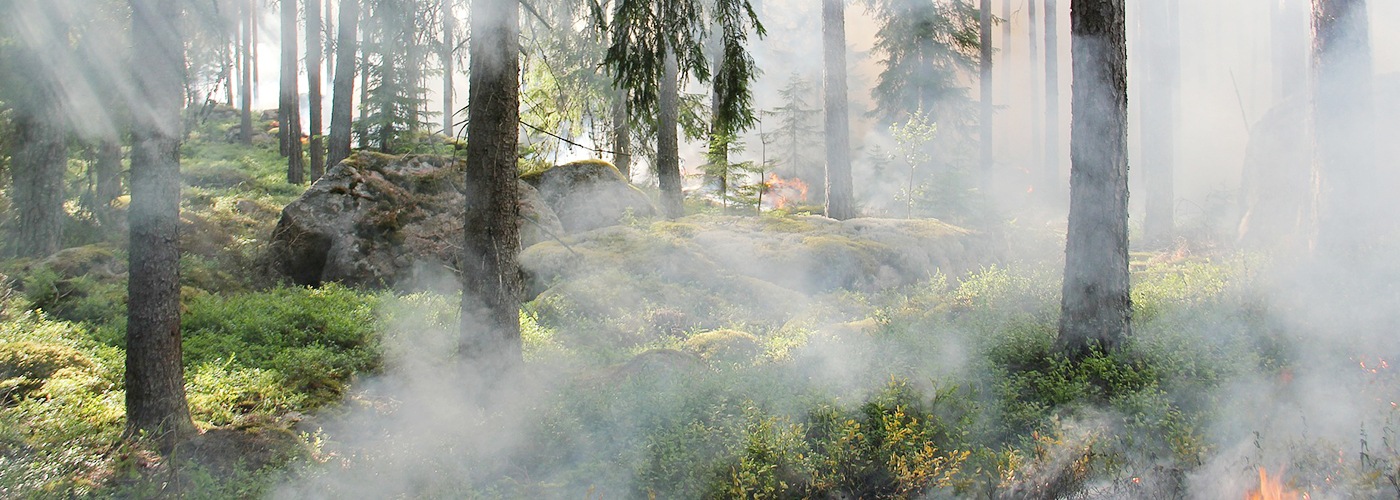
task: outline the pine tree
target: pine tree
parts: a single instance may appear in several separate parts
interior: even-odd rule
[[[331,124],[330,128],[328,152],[328,165],[333,167],[348,157],[351,149],[351,138],[353,106],[355,87],[356,54],[358,49],[357,31],[359,18],[359,0],[341,0],[339,14],[339,27],[337,38],[336,69],[333,82]]]
[[[826,166],[826,212],[829,217],[840,220],[853,218],[856,214],[853,183],[851,172],[849,118],[848,107],[844,0],[823,0],[824,80]]]
[[[465,226],[460,348],[463,356],[478,363],[480,373],[497,376],[523,363],[519,319],[519,311],[523,285],[518,263],[519,246],[517,153],[519,110],[519,3],[515,0],[472,0],[468,109]]]
[[[297,4],[292,0],[283,0],[281,6],[281,63],[279,105],[279,140],[281,153],[288,158],[287,181],[292,184],[300,184],[305,182],[305,169],[301,139],[301,128],[297,71],[298,50],[297,33]]]
[[[1131,305],[1129,289],[1127,151],[1127,60],[1124,0],[1071,0],[1073,68],[1073,125],[1071,139],[1071,199],[1058,345],[1073,356],[1084,356],[1094,349],[1114,350],[1130,333]]]
[[[179,30],[183,2],[176,0],[131,0],[133,51],[143,56],[141,66],[132,68],[139,102],[149,107],[150,112],[134,114],[131,168],[132,191],[129,212],[130,235],[125,380],[127,435],[154,437],[167,448],[176,441],[195,432],[185,395],[180,328],[179,273],[180,128],[185,64],[184,47]]]
[[[310,177],[313,183],[324,174],[323,123],[321,72],[322,66],[321,19],[320,0],[306,0],[306,35],[307,39],[306,62],[309,98],[309,118]]]

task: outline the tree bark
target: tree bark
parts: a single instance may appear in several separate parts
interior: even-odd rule
[[[112,204],[122,193],[121,173],[122,169],[121,161],[122,157],[121,145],[116,137],[109,139],[104,139],[98,144],[94,172],[96,179],[94,193],[94,208],[99,220],[106,224],[111,224],[113,215]]]
[[[519,310],[523,285],[519,269],[518,188],[517,146],[519,131],[519,3],[515,0],[472,0],[469,76],[468,147],[465,189],[467,202],[466,211],[460,348],[462,355],[476,363],[483,373],[497,376],[523,364],[519,319]]]
[[[1143,71],[1144,80],[1141,110],[1141,139],[1142,165],[1146,182],[1146,209],[1144,221],[1144,238],[1147,244],[1156,248],[1163,248],[1172,243],[1174,236],[1174,187],[1177,86],[1180,62],[1178,49],[1179,37],[1177,22],[1179,16],[1177,0],[1161,0],[1143,4],[1143,39],[1145,43]]]
[[[12,192],[14,207],[18,213],[17,229],[14,242],[14,252],[17,256],[40,258],[57,252],[61,247],[63,221],[65,217],[63,180],[67,165],[68,151],[65,128],[60,123],[61,115],[56,102],[58,96],[51,91],[43,91],[40,98],[50,102],[30,103],[22,109],[16,108],[13,124],[15,130],[14,149],[11,155]]]
[[[322,88],[321,79],[322,60],[321,21],[320,0],[306,0],[306,35],[307,39],[306,62],[309,98],[309,142],[310,178],[312,182],[320,178],[324,172]]]
[[[1341,262],[1356,261],[1372,235],[1377,215],[1384,212],[1378,200],[1383,195],[1375,185],[1376,162],[1374,149],[1376,145],[1372,67],[1367,7],[1365,0],[1313,0],[1314,56],[1313,116],[1317,158],[1313,187],[1316,199],[1317,240],[1315,244],[1319,254]]]
[[[1303,8],[1304,0],[1278,0],[1270,3],[1272,20],[1271,27],[1271,41],[1276,98],[1280,102],[1305,90],[1308,79],[1307,68],[1308,40],[1308,12]]]
[[[679,163],[678,143],[679,109],[678,69],[675,55],[668,48],[663,67],[659,91],[658,114],[658,124],[657,169],[662,209],[667,218],[678,218],[684,215],[682,184]]]
[[[456,21],[452,0],[441,0],[441,5],[443,20],[443,35],[442,52],[443,74],[443,90],[442,94],[443,104],[442,118],[443,128],[443,134],[449,137],[454,136],[454,89],[456,42]]]
[[[298,47],[296,17],[298,4],[291,0],[284,0],[281,4],[281,60],[279,105],[279,140],[282,154],[288,158],[287,181],[292,184],[300,184],[305,182],[305,172],[301,138],[297,76]]]
[[[349,156],[351,147],[351,134],[356,63],[357,39],[357,28],[359,17],[359,0],[341,0],[339,8],[339,30],[337,36],[336,70],[333,83],[332,109],[329,142],[328,166],[333,167]]]
[[[826,215],[839,221],[856,217],[850,155],[849,109],[848,96],[844,0],[823,0],[824,80],[825,110],[826,176]]]
[[[1127,74],[1124,0],[1071,0],[1073,71],[1071,151],[1071,200],[1058,342],[1061,348],[1075,356],[1082,356],[1094,348],[1114,349],[1129,335],[1131,313],[1129,288],[1127,188]]]
[[[631,180],[631,148],[630,111],[630,104],[628,100],[628,94],[626,90],[620,88],[615,91],[615,99],[613,111],[614,157],[615,165],[626,179]]]
[[[253,77],[252,30],[255,8],[253,2],[256,0],[247,0],[240,3],[242,14],[241,59],[241,90],[240,139],[244,145],[251,145],[253,132],[252,117]]]
[[[358,109],[358,125],[355,130],[358,138],[358,148],[363,149],[368,149],[370,140],[367,119],[369,96],[370,54],[372,46],[368,26],[366,30],[361,30],[360,55],[360,105]],[[362,16],[368,25],[371,20],[368,12],[362,12]]]
[[[1028,47],[1030,67],[1031,105],[1030,113],[1031,137],[1031,155],[1029,166],[1031,172],[1042,172],[1046,167],[1043,160],[1044,145],[1040,139],[1044,133],[1042,127],[1043,116],[1042,112],[1043,88],[1041,82],[1041,56],[1039,50],[1040,42],[1039,27],[1040,19],[1037,12],[1037,0],[1027,0],[1028,20]],[[1044,183],[1043,176],[1037,176],[1033,182],[1032,189],[1037,193],[1044,194],[1048,188]]]
[[[994,135],[994,79],[993,72],[992,11],[991,0],[980,0],[979,24],[980,40],[980,112],[980,160],[979,185],[985,193],[990,187],[994,164],[994,151],[993,147]]]
[[[150,112],[134,114],[131,165],[132,196],[129,211],[129,270],[125,378],[127,423],[125,433],[128,437],[149,436],[168,447],[179,439],[195,432],[188,408],[184,385],[180,326],[179,277],[179,150],[182,133],[180,116],[185,58],[179,27],[183,1],[176,0],[131,0],[133,50],[144,62],[133,70],[138,96]]]
[[[1061,159],[1060,147],[1061,143],[1060,134],[1061,119],[1060,114],[1060,100],[1058,62],[1059,49],[1058,34],[1058,0],[1045,0],[1045,129],[1044,158],[1042,167],[1040,184],[1044,186],[1043,194],[1050,200],[1060,199],[1063,193],[1059,184]]]

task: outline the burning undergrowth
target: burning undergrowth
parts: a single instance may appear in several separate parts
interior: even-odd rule
[[[1072,362],[1054,349],[1058,283],[1053,263],[986,268],[949,277],[932,266],[924,278],[877,287],[862,282],[765,280],[777,265],[719,265],[734,248],[773,248],[839,233],[827,223],[803,218],[696,218],[600,230],[528,250],[538,295],[523,314],[528,374],[491,388],[450,359],[455,299],[429,295],[396,317],[413,319],[388,330],[385,375],[365,383],[338,413],[323,415],[324,463],[300,470],[298,482],[281,490],[286,497],[380,496],[525,497],[807,497],[852,496],[1020,498],[1241,497],[1260,488],[1260,466],[1282,489],[1319,499],[1348,492],[1392,493],[1398,454],[1393,451],[1390,363],[1374,356],[1330,364],[1340,344],[1327,344],[1325,356],[1302,353],[1299,328],[1259,279],[1259,259],[1231,258],[1144,262],[1135,264],[1136,332],[1125,349]],[[966,234],[945,226],[937,233],[968,246]]]

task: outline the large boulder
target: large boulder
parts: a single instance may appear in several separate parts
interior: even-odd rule
[[[392,156],[360,152],[332,168],[301,197],[282,211],[282,216],[273,233],[267,261],[274,274],[301,285],[317,285],[331,280],[357,286],[389,286],[399,288],[415,288],[455,282],[451,270],[460,268],[464,226],[462,216],[465,161],[459,158],[432,156]],[[532,186],[520,181],[521,244],[526,247],[564,231],[558,220]]]
[[[541,196],[558,216],[564,228],[572,234],[617,224],[630,215],[638,217],[648,217],[657,214],[657,209],[648,196],[630,184],[617,168],[603,160],[586,160],[556,166],[542,171],[525,175],[521,178],[538,189]]]

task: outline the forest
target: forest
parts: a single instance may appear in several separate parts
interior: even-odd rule
[[[1400,223],[1386,207],[1400,183],[1400,106],[1400,4],[1354,0],[4,0],[0,6],[0,498],[226,498],[1303,499],[1400,497],[1400,342]]]

